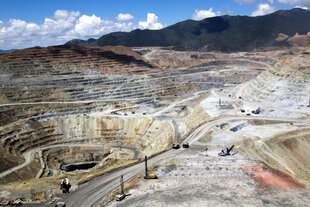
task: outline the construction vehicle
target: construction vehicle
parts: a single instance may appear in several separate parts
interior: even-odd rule
[[[120,194],[116,196],[116,201],[120,201],[124,199],[126,196],[125,194]]]
[[[178,144],[173,144],[172,147],[174,149],[179,149],[180,147],[180,145]]]
[[[126,196],[126,194],[124,192],[124,186],[123,179],[123,175],[121,175],[120,180],[121,193],[120,194],[116,196],[116,201],[120,201],[124,199]]]
[[[147,156],[145,156],[145,174],[144,179],[158,179],[157,175],[155,174],[150,174],[148,173],[147,164]]]
[[[121,115],[116,111],[112,111],[111,114],[117,115]]]
[[[234,146],[233,144],[232,147],[228,148],[226,148],[226,153],[223,149],[220,153],[217,154],[220,156],[224,156],[233,155],[236,153],[232,154],[230,153]]]
[[[189,148],[189,143],[183,143],[183,148]]]
[[[61,189],[63,193],[69,193],[69,191],[71,187],[71,185],[68,178],[66,178],[61,181],[61,185],[60,189]]]
[[[252,111],[253,114],[259,114],[260,112],[260,107],[258,108],[257,109]]]
[[[64,202],[57,202],[55,206],[56,207],[66,207],[66,203]]]

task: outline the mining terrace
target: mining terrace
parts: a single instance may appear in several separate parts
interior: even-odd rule
[[[309,202],[310,172],[309,152],[310,142],[310,77],[309,48],[302,47],[273,51],[227,53],[185,51],[174,51],[169,48],[151,47],[147,48],[105,47],[88,48],[75,45],[65,45],[36,49],[29,49],[0,54],[0,202],[4,204],[13,199],[20,199],[27,206],[54,206],[49,201],[51,195],[58,201],[65,201],[70,206],[256,206],[307,206]],[[143,180],[143,160],[145,156],[153,157],[150,161],[150,170],[159,176],[156,180]],[[125,179],[125,191],[130,195],[120,202],[115,201],[121,173]],[[69,194],[63,194],[59,188],[62,178],[69,178],[72,186]],[[218,156],[221,150],[234,145],[233,154],[229,156]],[[181,149],[171,149],[172,144],[181,143]],[[189,143],[190,148],[182,148],[182,143]]]

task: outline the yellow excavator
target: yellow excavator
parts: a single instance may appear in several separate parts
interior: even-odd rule
[[[157,175],[155,174],[150,174],[148,173],[147,164],[147,156],[145,156],[145,174],[144,179],[158,179]]]

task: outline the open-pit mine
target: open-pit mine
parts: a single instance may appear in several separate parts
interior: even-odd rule
[[[58,202],[66,202],[67,206],[240,206],[308,206],[310,199],[310,48],[297,46],[284,50],[226,53],[185,51],[175,51],[170,48],[151,47],[131,48],[121,46],[92,48],[76,45],[65,45],[36,49],[28,49],[0,54],[0,204],[4,205],[18,201],[27,206],[54,206]],[[126,198],[121,201],[114,200],[119,192],[120,175],[124,176]],[[144,157],[149,156],[149,172],[157,175],[159,179],[144,179]],[[63,193],[59,187],[64,178],[69,178],[71,186],[69,193]]]

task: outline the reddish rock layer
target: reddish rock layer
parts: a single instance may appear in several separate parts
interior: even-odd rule
[[[254,180],[258,186],[258,187],[262,188],[272,186],[278,186],[284,188],[304,188],[305,186],[301,184],[296,181],[290,176],[280,171],[273,169],[269,167],[243,167],[242,171],[250,175]]]

